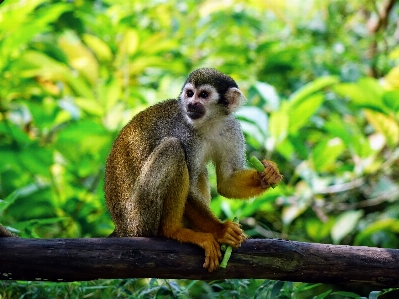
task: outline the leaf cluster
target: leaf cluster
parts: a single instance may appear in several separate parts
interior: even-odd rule
[[[379,1],[276,1],[141,1],[111,1],[7,0],[0,4],[0,202],[0,222],[23,237],[105,237],[114,229],[103,199],[103,180],[106,157],[117,133],[136,113],[159,101],[177,96],[188,72],[198,67],[214,67],[234,77],[249,100],[247,105],[236,113],[247,139],[247,154],[276,161],[285,179],[278,187],[249,202],[227,200],[217,195],[213,184],[212,210],[221,218],[239,217],[247,233],[255,238],[273,237],[315,242],[399,248],[399,77],[397,37],[398,4],[394,5],[381,30],[377,32],[368,29],[384,7]],[[154,296],[159,293],[173,297],[210,295],[236,297],[244,295],[271,298],[306,298],[300,292],[319,298],[358,298],[354,295],[323,286],[263,281],[184,282],[150,280],[104,281],[97,285],[79,283],[62,286],[67,295],[84,289],[101,292],[112,286],[127,298]],[[42,287],[28,282],[26,286],[10,283],[1,296],[8,299],[13,294],[41,294]],[[355,290],[367,296],[370,290]],[[54,284],[54,293],[61,292]]]

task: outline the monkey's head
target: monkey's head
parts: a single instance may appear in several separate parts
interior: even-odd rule
[[[198,124],[225,116],[237,110],[237,109],[246,99],[238,87],[235,81],[230,77],[212,68],[201,68],[190,73],[182,89],[179,99],[189,122],[193,124]]]

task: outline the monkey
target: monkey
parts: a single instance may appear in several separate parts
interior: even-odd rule
[[[0,237],[18,237],[15,235],[3,226],[0,223]]]
[[[166,100],[141,111],[120,131],[113,144],[106,162],[104,190],[106,203],[115,227],[110,237],[164,237],[173,239],[183,243],[191,243],[199,246],[205,250],[204,268],[211,272],[218,268],[221,257],[220,244],[226,244],[236,248],[247,238],[238,224],[232,221],[221,222],[210,210],[211,197],[209,180],[206,166],[211,163],[215,166],[218,193],[226,198],[246,199],[255,197],[281,181],[282,177],[275,163],[264,160],[265,169],[261,174],[253,169],[247,169],[245,165],[245,140],[238,120],[234,116],[234,112],[247,100],[233,78],[212,68],[200,68],[190,73],[183,86],[178,98]]]

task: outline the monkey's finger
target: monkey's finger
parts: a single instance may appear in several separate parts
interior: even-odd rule
[[[207,267],[209,272],[211,272],[219,268],[219,261],[221,258],[221,256],[217,258],[216,256],[212,257],[210,257],[212,256],[208,257],[208,267]]]
[[[282,180],[283,176],[281,174],[277,173],[275,173],[269,180],[270,183],[272,184],[276,184],[280,182]]]
[[[226,244],[231,246],[235,248],[239,247],[242,241],[241,237],[237,238],[231,236],[227,236],[222,240],[223,244]]]
[[[239,235],[243,233],[242,229],[241,229],[239,224],[232,222],[231,221],[231,225],[228,227],[227,232],[234,232],[234,233]]]
[[[268,168],[267,167],[263,173],[264,177],[268,179],[272,179],[271,178],[276,176],[280,176],[280,174],[278,170],[278,169],[271,167]]]
[[[229,226],[226,230],[223,238],[221,239],[229,239],[229,238],[233,240],[239,240],[242,238],[240,237],[243,233],[242,229],[238,226]]]

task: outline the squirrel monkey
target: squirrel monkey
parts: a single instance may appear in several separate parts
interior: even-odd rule
[[[140,236],[144,237],[161,236],[199,245],[205,250],[205,261],[203,266],[211,272],[219,267],[219,261],[221,257],[220,244],[227,244],[236,249],[247,238],[238,225],[231,221],[221,222],[210,210],[210,190],[206,166],[208,162],[212,162],[216,169],[218,193],[228,198],[250,198],[262,193],[272,185],[279,183],[282,178],[276,165],[269,161],[264,161],[265,169],[262,174],[252,169],[245,169],[245,141],[239,124],[232,113],[246,100],[235,81],[230,77],[214,69],[202,68],[191,73],[184,84],[179,97],[159,103],[137,114],[121,131],[114,143],[106,163],[105,184],[105,195],[108,208],[116,227],[110,237],[129,237]]]

